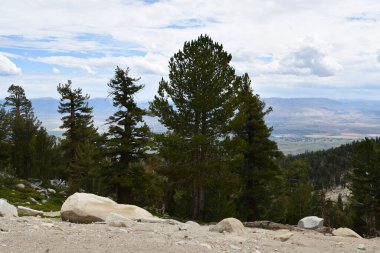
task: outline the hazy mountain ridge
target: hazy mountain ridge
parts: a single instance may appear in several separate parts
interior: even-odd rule
[[[360,100],[335,100],[324,98],[263,98],[267,106],[273,107],[273,112],[267,116],[266,120],[268,125],[274,127],[273,137],[279,144],[280,148],[286,153],[298,153],[308,150],[314,150],[332,147],[366,136],[380,136],[380,101]],[[59,130],[61,115],[57,112],[59,100],[52,98],[38,98],[31,99],[35,113],[38,118],[49,131],[55,131]],[[106,119],[115,112],[111,99],[105,98],[90,99],[89,104],[94,107],[94,120],[95,124],[102,131],[106,130]],[[149,117],[145,117],[146,122],[154,132],[162,132],[166,129],[158,122],[157,118]],[[149,101],[139,102],[139,107],[149,108]],[[0,100],[1,104],[5,100]]]

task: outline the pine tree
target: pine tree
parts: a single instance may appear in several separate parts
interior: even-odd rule
[[[8,170],[10,166],[11,148],[11,117],[10,112],[9,114],[1,104],[0,106],[0,170],[3,171],[7,171],[7,168]]]
[[[33,143],[34,143],[35,136],[41,124],[34,116],[32,105],[29,99],[27,99],[24,90],[21,86],[11,85],[8,90],[9,96],[5,98],[5,106],[10,107],[10,111],[12,116],[12,137],[11,164],[15,169],[18,176],[22,178],[26,178],[32,176],[33,166],[33,158],[36,151]]]
[[[161,80],[158,91],[150,107],[153,114],[159,117],[159,121],[168,129],[168,133],[160,137],[160,154],[165,160],[164,170],[170,181],[169,185],[171,198],[177,202],[177,206],[187,209],[191,209],[191,216],[195,219],[204,219],[206,207],[207,186],[213,181],[211,177],[218,174],[218,168],[224,158],[222,154],[222,142],[228,134],[226,128],[234,113],[233,100],[236,81],[235,71],[230,64],[232,56],[223,50],[223,46],[213,41],[210,37],[201,35],[197,40],[185,42],[183,49],[177,52],[169,61],[169,81]],[[190,189],[191,194],[187,194]]]
[[[280,169],[276,163],[275,159],[281,155],[276,143],[269,138],[273,129],[266,126],[264,117],[273,110],[270,107],[266,108],[264,102],[260,100],[259,96],[254,94],[251,88],[251,82],[249,76],[246,74],[240,78],[240,86],[238,99],[238,112],[231,126],[234,131],[236,136],[242,144],[242,150],[244,158],[244,162],[239,171],[244,187],[243,193],[240,199],[240,211],[247,220],[257,220],[266,216],[273,202],[278,196],[283,181],[283,177]]]
[[[380,208],[380,145],[375,143],[374,141],[366,138],[363,142],[359,143],[353,158],[353,170],[350,175],[351,183],[350,187],[352,192],[352,206],[355,210],[356,214],[360,218],[357,225],[359,230],[371,236],[376,235],[376,230],[378,230],[380,226],[380,216],[379,212]]]
[[[119,110],[113,114],[108,120],[109,127],[108,134],[109,137],[107,143],[108,153],[112,161],[110,167],[110,174],[116,187],[117,203],[128,203],[132,199],[133,189],[137,187],[136,182],[138,178],[137,174],[142,174],[141,160],[145,157],[149,142],[150,134],[148,126],[144,123],[143,116],[146,115],[146,111],[138,107],[135,98],[136,93],[142,89],[145,85],[137,84],[139,80],[129,76],[129,69],[124,70],[118,67],[115,69],[115,77],[107,84],[110,89],[109,95],[113,100],[113,106]]]
[[[58,112],[64,115],[62,118],[62,124],[61,128],[66,130],[63,135],[66,139],[64,140],[62,145],[65,152],[66,159],[68,159],[67,166],[69,173],[69,189],[71,193],[78,192],[80,188],[82,179],[86,177],[90,168],[91,161],[94,159],[93,146],[97,133],[93,123],[93,119],[92,112],[93,108],[88,105],[89,95],[82,95],[82,88],[72,89],[70,79],[67,84],[59,84],[57,90],[61,96]]]
[[[27,118],[32,116],[32,106],[30,100],[26,98],[25,92],[23,88],[20,86],[12,84],[8,89],[9,96],[5,98],[5,106],[11,107],[11,111],[16,118]]]
[[[288,201],[287,206],[287,219],[286,219],[289,224],[296,224],[302,217],[308,216],[312,214],[311,207],[311,201],[313,188],[308,182],[307,163],[301,160],[297,160],[292,163],[290,167],[286,172],[286,179],[287,197]]]

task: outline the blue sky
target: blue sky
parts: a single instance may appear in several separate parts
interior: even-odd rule
[[[3,0],[0,12],[0,97],[5,97],[7,89],[11,83],[22,85],[30,98],[43,97],[58,97],[56,86],[70,79],[75,87],[80,87],[92,97],[107,97],[107,84],[116,66],[130,67],[132,76],[140,77],[146,88],[136,97],[140,100],[151,100],[157,90],[158,82],[162,77],[167,78],[169,58],[182,47],[185,41],[195,39],[201,34],[208,34],[216,41],[220,42],[233,57],[232,64],[238,73],[248,72],[252,78],[254,90],[263,97],[324,97],[340,99],[380,99],[380,0],[345,1],[277,0],[270,1],[248,0],[231,1],[171,0],[154,1],[112,0],[107,1],[95,0],[43,0],[37,1],[15,0]]]

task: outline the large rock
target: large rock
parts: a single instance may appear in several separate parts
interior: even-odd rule
[[[3,199],[0,199],[0,217],[4,217],[8,218],[13,217],[17,217],[18,215],[17,208],[14,206],[8,203],[7,200]]]
[[[37,215],[43,216],[44,212],[32,209],[27,207],[19,206],[18,205],[17,210],[19,215],[28,216],[39,216]]]
[[[297,226],[301,228],[310,229],[315,229],[323,227],[323,223],[324,221],[323,219],[316,216],[307,216],[309,217],[305,217],[299,221]]]
[[[362,238],[361,236],[352,230],[348,228],[339,228],[337,229],[332,231],[332,234],[335,236],[347,237]]]
[[[79,223],[90,223],[98,221],[105,221],[107,216],[111,213],[119,214],[127,218],[139,218],[154,217],[149,212],[137,206],[131,205],[118,204],[110,199],[92,194],[84,193],[75,193],[66,199],[61,208],[61,215],[62,219],[72,222]]]
[[[209,230],[213,232],[220,232],[220,233],[224,232],[237,233],[239,234],[244,233],[244,225],[238,219],[232,218],[226,218],[214,226],[212,226]]]

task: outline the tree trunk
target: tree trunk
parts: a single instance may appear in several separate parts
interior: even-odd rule
[[[193,213],[192,218],[195,220],[201,220],[203,219],[205,203],[205,190],[203,185],[202,184],[200,179],[198,178],[194,181],[193,190]]]
[[[128,199],[130,192],[130,191],[129,187],[123,186],[119,183],[118,185],[117,183],[117,203],[122,204],[126,204],[128,203]]]
[[[193,210],[192,219],[197,220],[199,215],[199,189],[197,179],[195,179],[193,185]]]

